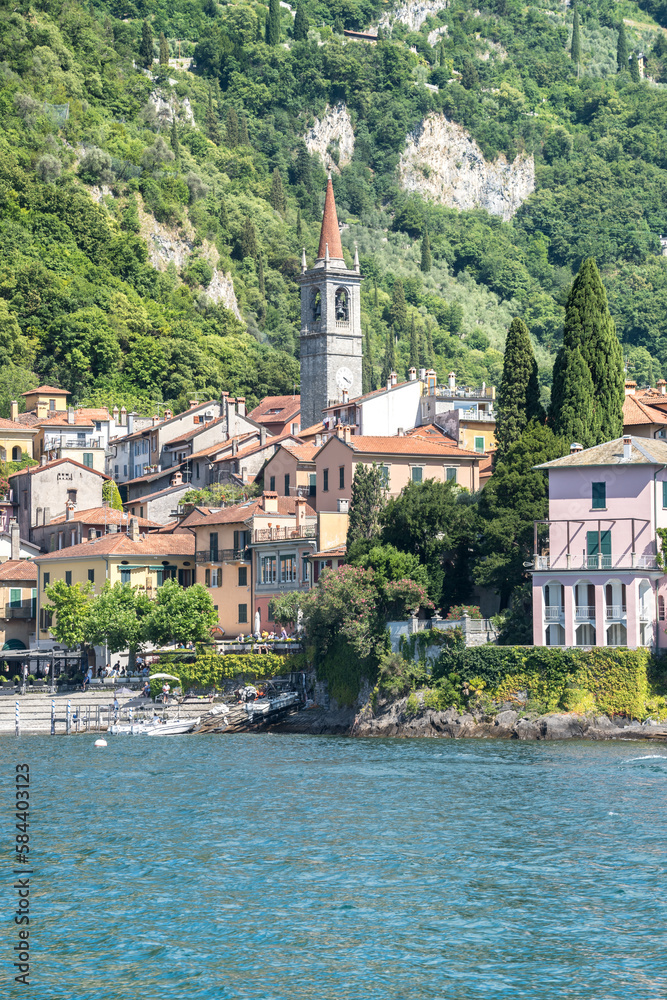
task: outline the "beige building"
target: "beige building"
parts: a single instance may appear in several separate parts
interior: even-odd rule
[[[343,436],[330,438],[318,451],[315,458],[317,483],[316,507],[318,511],[347,511],[351,495],[351,487],[355,468],[358,463],[368,466],[375,464],[382,468],[389,496],[397,496],[409,482],[421,482],[427,479],[452,482],[472,492],[479,490],[479,466],[482,455],[459,448],[444,438],[439,441],[415,435],[391,437],[371,437],[349,434],[349,428],[341,428]]]
[[[296,444],[291,440],[283,443],[265,466],[263,476],[264,486],[268,491],[277,493],[282,496],[293,496],[314,497],[316,493],[316,480],[315,457],[319,446],[309,443]]]
[[[87,510],[75,510],[68,508],[65,514],[52,519],[48,523],[35,526],[32,531],[33,542],[44,552],[56,551],[112,533],[123,532],[128,533],[130,529],[131,514],[124,511],[119,511],[105,505],[100,505]],[[139,529],[143,532],[159,528],[161,524],[141,517],[136,517]]]
[[[0,462],[20,462],[25,454],[30,458],[34,458],[34,439],[37,432],[36,428],[26,426],[18,421],[18,407],[16,402],[11,402],[12,419],[0,418]]]
[[[6,650],[30,648],[35,636],[37,581],[37,566],[32,560],[9,560],[0,564],[0,648]]]
[[[64,516],[67,510],[87,509],[102,506],[102,487],[107,478],[104,474],[70,459],[60,459],[16,472],[9,477],[21,537],[31,541],[32,528],[51,521],[53,517]]]

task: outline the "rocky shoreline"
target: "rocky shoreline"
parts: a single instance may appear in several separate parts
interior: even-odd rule
[[[270,727],[275,732],[320,735],[345,735],[357,737],[444,738],[500,738],[526,740],[600,739],[649,739],[667,742],[667,726],[650,721],[643,723],[625,718],[602,715],[586,716],[573,713],[552,713],[538,716],[520,712],[507,703],[494,716],[478,712],[472,713],[451,708],[443,711],[422,708],[415,714],[407,713],[407,698],[389,703],[374,713],[368,705],[360,710],[348,709],[326,709],[316,706],[296,714]]]

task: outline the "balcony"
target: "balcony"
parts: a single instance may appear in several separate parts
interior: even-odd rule
[[[13,603],[7,603],[5,606],[5,619],[29,619],[35,617],[35,602],[30,600]]]
[[[462,399],[476,399],[485,400],[495,398],[495,391],[493,387],[476,388],[464,387],[451,389],[447,386],[436,386],[435,395],[443,398]]]
[[[98,437],[94,438],[90,437],[84,438],[75,437],[68,438],[62,437],[45,438],[44,447],[44,451],[51,451],[61,449],[78,449],[95,450],[104,448],[104,444],[102,439]]]
[[[208,549],[196,551],[195,560],[197,564],[210,563],[215,564],[225,562],[241,562],[249,560],[249,553],[247,549],[221,549],[213,550]]]
[[[495,414],[492,412],[482,411],[475,408],[469,408],[471,409],[458,410],[459,420],[469,420],[473,421],[495,423],[496,419]]]
[[[533,554],[533,570],[538,571],[553,570],[557,571],[566,570],[616,570],[620,571],[643,570],[656,570],[660,569],[656,556],[650,555],[646,556],[624,555],[616,559],[611,555],[585,555],[581,556],[569,555],[561,555],[553,564],[550,555],[543,555]]]
[[[595,619],[595,606],[576,606],[575,611],[575,617],[576,621],[587,621]]]
[[[605,614],[606,620],[621,620],[627,618],[627,609],[625,606],[611,605],[606,606]]]
[[[564,608],[557,606],[546,606],[544,616],[546,621],[563,621],[564,617]]]
[[[298,527],[282,527],[278,526],[264,529],[256,529],[253,536],[254,543],[289,540],[316,537],[316,525],[302,525]]]
[[[641,604],[639,608],[639,615],[640,621],[648,622],[652,620],[653,616],[652,611],[649,605],[645,604]]]

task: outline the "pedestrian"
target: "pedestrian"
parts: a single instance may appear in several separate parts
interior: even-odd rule
[[[170,690],[170,685],[166,682],[165,682],[162,689],[162,696],[163,704],[165,707],[168,703],[168,701]]]
[[[113,707],[114,711],[114,721],[118,720],[119,707],[120,708],[117,696],[115,696],[114,699]]]

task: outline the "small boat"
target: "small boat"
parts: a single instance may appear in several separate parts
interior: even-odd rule
[[[246,711],[249,722],[264,721],[286,712],[300,703],[299,693],[291,691],[281,693],[273,694],[246,704]]]
[[[188,719],[163,720],[157,717],[149,721],[126,723],[115,723],[109,729],[110,735],[157,735],[161,736],[186,734],[190,732],[200,723],[200,718]]]

